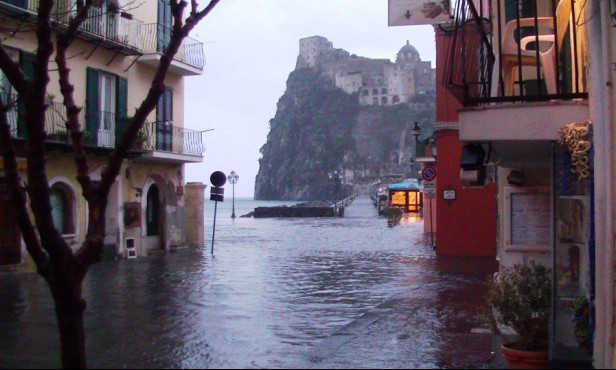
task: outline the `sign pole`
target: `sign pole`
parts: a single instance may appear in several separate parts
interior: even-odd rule
[[[212,258],[214,258],[214,248],[216,227],[217,209],[217,205],[219,201],[222,202],[224,201],[224,188],[222,188],[226,183],[227,179],[226,175],[222,171],[217,171],[211,174],[210,180],[212,184],[210,200],[215,202],[215,208],[213,225],[212,240],[212,245],[211,250]]]
[[[215,238],[216,226],[217,208],[218,201],[215,201],[215,207],[214,220],[213,229],[212,242],[211,253],[214,258],[214,246]]]
[[[433,209],[432,207],[433,199],[430,199],[430,223],[431,241],[431,245],[434,250],[435,248],[434,241],[433,222]]]

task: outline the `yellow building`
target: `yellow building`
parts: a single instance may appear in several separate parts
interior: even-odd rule
[[[111,190],[107,212],[107,228],[105,242],[105,257],[146,256],[150,251],[164,250],[185,244],[184,215],[184,164],[202,162],[204,149],[200,132],[184,128],[184,77],[202,74],[205,62],[202,42],[187,38],[174,60],[166,81],[166,90],[155,111],[148,119],[129,158],[124,161],[121,172]],[[83,25],[78,39],[71,47],[68,61],[77,104],[83,107],[80,122],[86,135],[92,180],[99,178],[107,158],[124,128],[126,117],[130,117],[146,96],[163,51],[170,39],[172,19],[168,0],[134,2],[127,0],[104,0],[90,10],[90,16]],[[50,65],[49,106],[46,120],[48,163],[47,173],[52,191],[53,220],[68,242],[77,248],[84,239],[88,220],[87,207],[79,186],[65,123],[66,111],[62,103],[56,68],[53,57]],[[36,35],[31,31],[38,7],[39,0],[0,0],[0,20],[4,29],[19,29],[2,42],[27,76],[30,72],[36,46]],[[0,241],[0,265],[28,263],[28,257],[18,231],[4,184],[4,175],[0,166],[0,227],[3,231]],[[22,172],[26,168],[24,130],[21,124],[20,111],[26,107],[18,105],[8,113]],[[73,0],[58,0],[52,22],[55,30],[64,27],[76,11]],[[4,97],[14,93],[5,76],[0,72],[0,91]]]

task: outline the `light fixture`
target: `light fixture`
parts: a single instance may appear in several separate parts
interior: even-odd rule
[[[418,139],[421,133],[421,129],[418,122],[414,122],[414,126],[412,129],[412,134],[415,138],[416,141],[418,141]]]
[[[407,10],[406,14],[405,12],[405,16],[408,22],[409,20],[410,22],[410,20],[412,16],[412,12],[411,14],[410,10]]]

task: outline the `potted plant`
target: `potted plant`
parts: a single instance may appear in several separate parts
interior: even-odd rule
[[[137,134],[133,143],[133,149],[136,150],[144,150],[145,144],[148,138],[146,134],[145,134],[143,130],[138,130]]]
[[[510,368],[524,368],[528,369],[539,368],[549,368],[548,337],[551,306],[551,273],[549,269],[536,263],[532,262],[528,264],[518,264],[510,268],[503,269],[496,277],[488,282],[487,302],[491,314],[487,316],[494,330],[502,333],[500,329],[504,327],[512,329],[518,337],[518,341],[507,343],[502,346],[503,355],[509,364]]]

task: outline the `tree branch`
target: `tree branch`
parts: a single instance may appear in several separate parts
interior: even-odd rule
[[[25,76],[18,63],[13,60],[6,50],[3,44],[0,42],[0,68],[8,79],[11,84],[20,95],[26,96],[30,85]]]
[[[50,273],[48,255],[43,251],[33,224],[28,213],[27,206],[27,199],[24,188],[21,185],[21,179],[18,172],[16,155],[11,136],[11,131],[7,116],[7,112],[12,108],[0,101],[0,146],[2,149],[2,157],[4,161],[5,175],[7,182],[9,192],[11,195],[13,207],[17,215],[17,219],[27,250],[32,257],[37,267],[38,273],[47,279]]]
[[[54,0],[39,0],[37,30],[38,48],[34,65],[34,75],[30,91],[25,98],[27,109],[25,113],[25,124],[27,132],[26,143],[27,147],[28,175],[28,183],[30,199],[30,207],[34,215],[35,223],[40,235],[44,235],[41,239],[42,246],[49,254],[51,260],[64,260],[68,257],[72,256],[72,252],[54,225],[51,210],[50,189],[46,172],[46,156],[45,143],[47,135],[45,131],[46,113],[47,108],[46,97],[47,88],[49,83],[49,62],[54,51],[54,47],[52,39],[53,35],[51,23],[51,15],[54,4]]]

